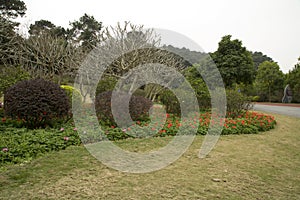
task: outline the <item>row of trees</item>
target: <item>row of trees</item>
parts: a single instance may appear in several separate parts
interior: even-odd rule
[[[300,102],[299,93],[300,95],[300,77],[299,62],[289,73],[285,74],[281,71],[279,65],[269,57],[260,52],[250,52],[243,46],[241,41],[236,39],[232,40],[230,35],[225,35],[220,42],[217,51],[210,54],[214,62],[217,66],[222,76],[224,83],[227,88],[236,88],[247,95],[254,96],[259,96],[259,101],[281,102],[285,85],[289,84],[293,91],[293,102]],[[202,66],[209,66],[209,64],[202,62]]]
[[[51,80],[60,84],[72,84],[75,78],[74,76],[85,58],[97,46],[104,51],[102,60],[112,61],[105,71],[97,91],[101,92],[112,89],[119,79],[132,78],[132,90],[140,77],[128,73],[131,69],[145,63],[157,63],[174,67],[185,74],[195,89],[203,96],[208,96],[205,84],[201,76],[195,69],[199,67],[209,80],[214,78],[211,65],[216,64],[227,88],[237,88],[246,95],[259,96],[261,101],[281,101],[284,85],[289,83],[294,92],[294,101],[299,101],[300,88],[299,79],[299,64],[287,74],[282,73],[278,64],[269,57],[260,52],[251,52],[242,45],[242,41],[234,39],[227,35],[222,38],[216,51],[209,54],[192,51],[185,48],[178,48],[170,46],[161,46],[160,39],[153,30],[144,30],[143,26],[139,26],[126,22],[122,25],[104,27],[102,22],[97,21],[93,16],[85,14],[77,20],[70,23],[69,28],[60,27],[47,20],[40,20],[30,25],[27,38],[17,33],[18,23],[14,22],[14,18],[25,15],[26,5],[20,0],[0,1],[0,67],[1,73],[0,94],[12,83],[22,79],[38,77]],[[93,89],[89,81],[96,78],[95,68],[90,68],[84,73],[85,77],[78,78],[82,95],[87,99]],[[155,84],[149,84],[142,88],[143,95],[154,101],[165,88]],[[172,72],[165,71],[157,72],[166,76]],[[165,80],[170,83],[175,80]],[[123,56],[114,57],[119,54]]]

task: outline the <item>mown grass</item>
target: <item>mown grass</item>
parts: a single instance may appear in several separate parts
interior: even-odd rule
[[[63,151],[49,153],[42,157],[21,165],[6,166],[0,173],[0,199],[300,199],[300,130],[300,119],[276,115],[275,116],[278,123],[275,129],[258,134],[242,135],[232,135],[222,136],[212,152],[204,159],[199,159],[197,155],[205,136],[197,136],[190,148],[180,159],[162,170],[144,174],[132,174],[116,171],[105,166],[95,159],[82,147],[70,147]],[[116,142],[120,147],[134,152],[145,151],[158,148],[167,144],[171,137],[143,139],[136,140],[130,139]]]

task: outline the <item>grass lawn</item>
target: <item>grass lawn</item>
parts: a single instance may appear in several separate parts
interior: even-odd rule
[[[0,199],[285,199],[300,199],[300,119],[278,115],[274,115],[278,123],[275,129],[263,133],[247,135],[230,135],[222,136],[214,149],[207,158],[200,160],[197,156],[204,136],[197,136],[194,142],[187,152],[177,161],[162,170],[145,174],[132,174],[124,173],[108,168],[95,159],[82,147],[70,147],[63,151],[49,153],[28,163],[2,168],[0,172]],[[135,140],[131,139],[116,142],[121,147],[135,152],[152,150],[167,144],[171,137],[157,138]]]

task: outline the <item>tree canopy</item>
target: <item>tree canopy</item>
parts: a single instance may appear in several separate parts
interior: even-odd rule
[[[263,98],[267,97],[269,102],[274,101],[280,101],[283,93],[282,93],[284,85],[283,86],[284,81],[284,77],[283,73],[280,69],[279,65],[274,62],[266,61],[259,65],[255,83],[257,87],[258,91],[258,93],[261,97],[261,100],[268,100]]]
[[[57,26],[55,25],[51,22],[47,20],[42,20],[44,19],[36,21],[35,22],[35,23],[30,25],[29,31],[27,32],[31,35],[29,36],[35,36],[40,35],[45,32],[47,32],[53,35],[61,37],[66,37],[67,32],[66,31],[63,27]]]
[[[70,23],[71,28],[68,31],[69,39],[74,43],[85,48],[85,49],[89,50],[96,46],[101,40],[101,32],[103,28],[102,22],[97,21],[94,17],[87,14],[85,14],[78,20]]]
[[[25,15],[26,10],[27,10],[26,6],[24,2],[20,0],[0,0],[0,13],[2,17],[11,18],[16,18],[16,17]]]
[[[289,84],[291,88],[293,91],[293,97],[292,101],[295,102],[300,102],[300,56],[298,59],[298,63],[296,64],[292,70],[290,70],[286,76],[286,84]]]
[[[255,69],[258,70],[258,66],[265,61],[267,61],[274,62],[272,58],[271,58],[266,55],[265,55],[261,52],[254,51],[256,52],[251,52],[252,57]]]
[[[219,70],[223,79],[225,86],[230,87],[235,83],[241,83],[250,84],[254,81],[255,75],[255,70],[250,52],[246,48],[242,46],[242,42],[236,39],[231,41],[231,35],[227,35],[223,37],[219,43],[218,50],[211,54],[212,58]]]

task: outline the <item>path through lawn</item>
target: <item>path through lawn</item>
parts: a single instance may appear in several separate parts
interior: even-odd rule
[[[279,125],[273,130],[255,135],[238,135],[222,136],[215,148],[206,159],[199,159],[197,155],[204,137],[198,135],[193,144],[185,154],[179,160],[162,170],[145,174],[129,174],[116,171],[106,167],[89,155],[83,147],[72,147],[60,152],[55,152],[20,166],[11,166],[0,173],[0,199],[296,199],[300,199],[300,119],[275,115]],[[145,140],[127,140],[118,142],[121,147],[133,151],[145,151],[165,145],[172,138],[156,138]]]

